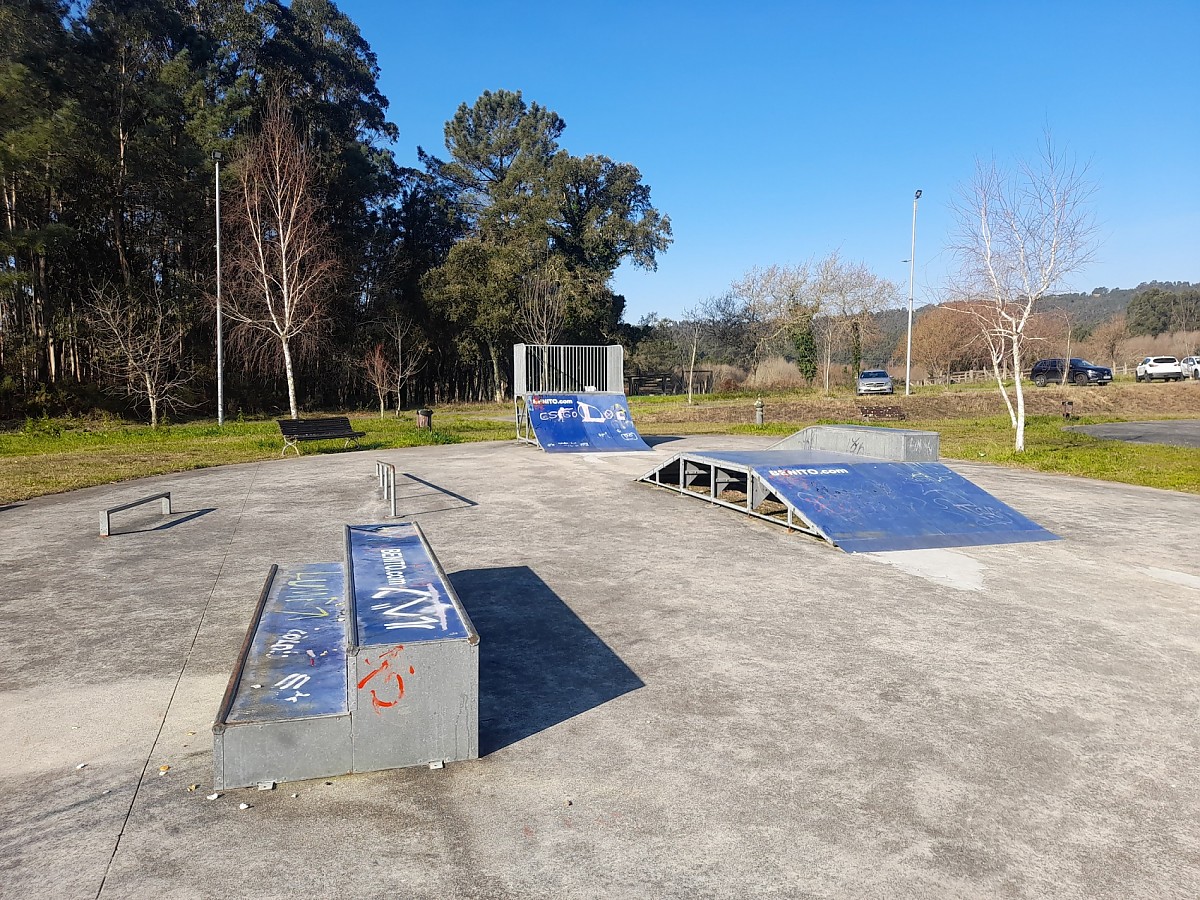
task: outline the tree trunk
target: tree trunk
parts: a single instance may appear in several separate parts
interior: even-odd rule
[[[1016,374],[1014,379],[1015,385],[1016,401],[1015,420],[1016,430],[1014,448],[1017,452],[1023,452],[1025,448],[1025,411],[1021,372],[1021,357],[1019,333],[1014,333],[1012,343],[1012,356],[1013,370]]]
[[[292,359],[288,343],[285,339],[282,343],[282,350],[284,358],[291,419],[299,419],[296,397],[294,373]]]
[[[488,351],[490,356],[492,367],[494,402],[501,403],[505,400],[501,375],[500,360],[498,351],[494,343],[488,341]]]
[[[144,377],[150,410],[150,424],[152,428],[157,428],[158,424],[158,399],[154,387],[153,381],[148,373]]]

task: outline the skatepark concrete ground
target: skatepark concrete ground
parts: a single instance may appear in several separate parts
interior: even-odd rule
[[[702,437],[657,443],[653,454],[559,455],[502,443],[324,454],[190,472],[41,498],[0,509],[0,824],[2,897],[203,898],[909,897],[1194,897],[1200,894],[1200,775],[1196,718],[1200,695],[1200,497],[977,465],[951,466],[1064,540],[960,549],[850,555],[764,522],[634,482],[661,455],[685,448],[761,448],[754,438]],[[269,565],[340,560],[342,525],[384,521],[373,464],[377,457],[397,466],[399,511],[420,522],[480,633],[480,759],[435,769],[407,769],[226,792],[212,801],[212,722]],[[169,489],[176,511],[164,519],[153,504],[116,515],[113,537],[99,537],[97,511]]]

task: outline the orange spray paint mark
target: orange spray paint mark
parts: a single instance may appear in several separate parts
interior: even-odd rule
[[[382,689],[388,685],[394,680],[396,689],[396,696],[394,700],[385,700],[380,698],[376,689],[372,688],[370,694],[373,707],[377,714],[382,715],[382,710],[394,706],[403,698],[405,689],[403,679],[399,673],[392,670],[392,663],[404,649],[404,645],[397,645],[379,656],[379,664],[358,682],[358,689],[362,690],[371,681],[378,676],[382,676],[383,684]],[[409,666],[410,675],[416,671],[413,667]],[[371,661],[363,660],[369,665]]]

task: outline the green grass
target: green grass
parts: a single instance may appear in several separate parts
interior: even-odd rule
[[[275,420],[228,422],[222,427],[213,422],[160,426],[156,429],[108,420],[28,420],[20,430],[0,432],[0,504],[78,488],[165,473],[280,457],[282,442]],[[433,432],[417,429],[411,412],[399,418],[358,415],[350,417],[355,429],[366,433],[359,446],[365,450],[512,438],[515,430],[510,421],[495,421],[497,407],[490,407],[491,419],[472,412],[435,412]],[[344,452],[342,440],[302,443],[303,454]]]
[[[28,420],[23,428],[0,433],[0,504],[88,486],[210,466],[279,458],[282,442],[275,420],[227,422],[222,428],[212,422],[166,425],[156,429],[109,420]],[[1200,449],[1107,441],[1064,429],[1060,416],[1029,416],[1024,453],[1012,451],[1013,434],[1006,416],[909,420],[895,426],[937,431],[944,457],[1200,494]],[[515,438],[509,404],[477,404],[440,407],[434,412],[434,432],[417,430],[412,412],[380,419],[376,414],[351,415],[355,429],[366,433],[359,446],[366,450]],[[654,413],[655,422],[640,426],[645,434],[735,434],[784,436],[812,422],[775,422],[762,426],[691,420],[685,397],[646,397],[633,400],[633,415]],[[703,397],[705,408],[745,415],[746,400],[758,395]],[[302,444],[303,454],[347,452],[339,440]],[[863,424],[831,409],[832,418],[818,418],[817,424]],[[1084,424],[1121,420],[1107,416],[1077,420]],[[672,421],[675,408],[680,412],[679,421]],[[796,397],[794,393],[763,396]]]
[[[1065,474],[1121,483],[1200,494],[1200,449],[1105,440],[1065,428],[1060,416],[1031,416],[1026,419],[1025,450],[1019,453],[1013,449],[1014,434],[1007,416],[965,419],[910,420],[888,426],[939,432],[941,456],[946,459],[989,463],[1050,473]],[[747,425],[725,426],[722,433],[774,436],[784,436],[797,430],[795,423],[774,423],[761,426]],[[1071,424],[1097,424],[1122,420],[1111,416],[1080,418]],[[860,421],[829,419],[814,424],[864,424]],[[670,426],[659,425],[666,432]]]

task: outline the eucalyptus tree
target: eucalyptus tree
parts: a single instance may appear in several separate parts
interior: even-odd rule
[[[75,137],[82,123],[73,88],[78,83],[76,41],[66,25],[69,6],[56,0],[13,0],[0,5],[0,156],[0,380],[7,374],[24,390],[57,379],[62,362],[61,335],[71,299],[56,277],[56,270],[71,258],[70,243],[74,234],[67,208],[67,186],[75,168]]]

